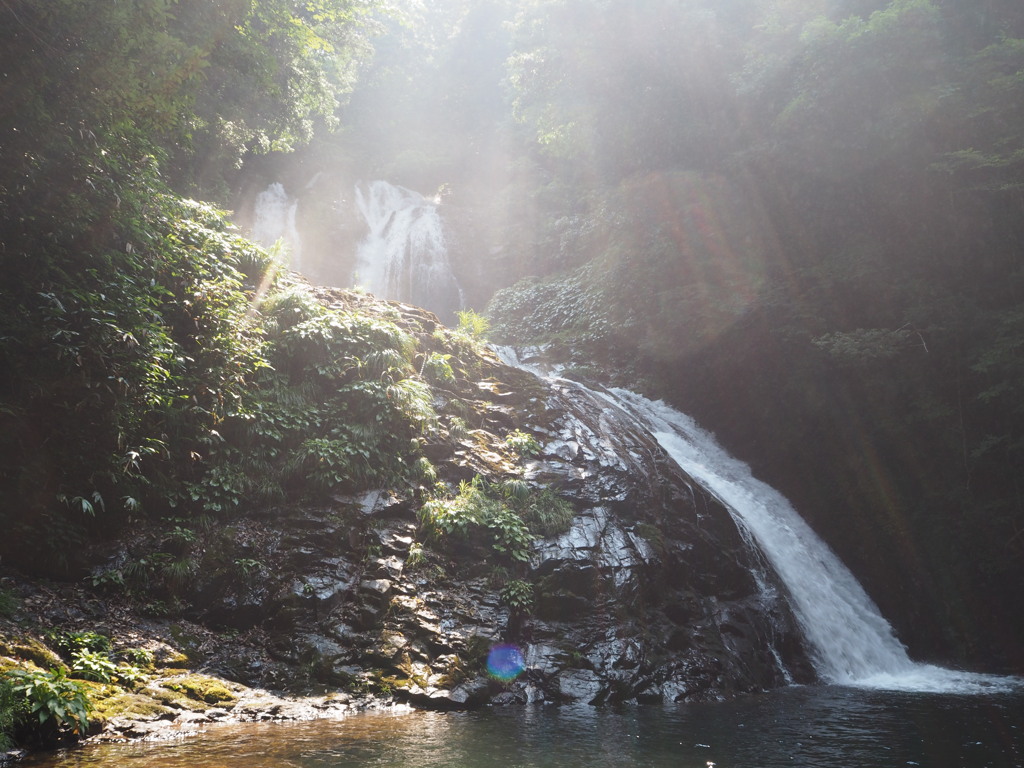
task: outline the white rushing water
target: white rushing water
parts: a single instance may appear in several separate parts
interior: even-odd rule
[[[816,671],[824,681],[840,685],[911,692],[990,693],[1020,689],[1024,684],[1020,679],[970,673],[914,662],[884,617],[850,571],[810,527],[782,494],[754,477],[747,465],[730,455],[690,417],[661,402],[654,402],[627,390],[617,389],[595,393],[645,427],[684,471],[726,507],[748,539],[756,545],[781,580],[811,652]],[[522,363],[515,351],[503,347],[497,354],[506,362],[543,376],[545,371]]]
[[[627,390],[612,390],[609,400],[644,423],[677,464],[729,509],[737,523],[749,533],[786,587],[792,606],[810,647],[816,669],[824,680],[837,684],[881,689],[926,692],[975,693],[1011,690],[1022,685],[1019,679],[957,671],[912,661],[891,627],[853,575],[777,490],[753,477],[748,466],[727,453],[689,417],[660,402],[653,402]]]
[[[301,239],[296,224],[298,201],[289,195],[281,183],[276,182],[271,184],[257,196],[254,205],[254,221],[251,234],[253,240],[268,248],[274,246],[280,239],[287,248],[290,255],[290,267],[301,272]]]
[[[427,308],[447,320],[464,306],[462,292],[449,263],[443,224],[436,205],[414,191],[379,180],[355,187],[357,205],[370,231],[358,247],[353,283],[381,297],[410,303]]]

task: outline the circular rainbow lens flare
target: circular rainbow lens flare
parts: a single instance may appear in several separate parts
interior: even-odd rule
[[[513,680],[525,670],[525,660],[520,649],[514,645],[497,645],[492,647],[488,656],[487,665],[488,672],[492,677],[505,682]]]

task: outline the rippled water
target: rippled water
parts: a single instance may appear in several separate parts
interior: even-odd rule
[[[773,768],[777,766],[825,766],[841,768],[880,768],[884,766],[927,766],[931,768],[998,768],[1024,765],[1024,696],[1017,694],[971,697],[877,692],[835,687],[797,687],[723,704],[614,708],[568,707],[518,707],[463,713],[362,714],[343,720],[285,724],[214,726],[200,735],[176,741],[125,745],[98,745],[30,760],[22,765],[34,768],[77,768],[87,766],[186,768],[336,768],[355,766],[388,766],[394,768],[498,768],[664,766],[678,768]]]

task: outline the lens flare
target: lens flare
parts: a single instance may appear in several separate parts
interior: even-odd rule
[[[513,680],[525,670],[525,660],[520,649],[514,645],[497,645],[492,647],[488,656],[487,665],[488,672],[493,678],[507,682]]]

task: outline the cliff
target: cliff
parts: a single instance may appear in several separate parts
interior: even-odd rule
[[[546,381],[502,363],[483,345],[446,336],[435,317],[421,310],[334,289],[314,289],[322,305],[388,318],[415,340],[422,359],[447,363],[429,389],[436,418],[417,440],[416,452],[429,466],[417,480],[275,504],[243,504],[233,515],[184,532],[163,522],[136,525],[118,537],[89,547],[87,585],[33,582],[8,573],[8,591],[17,600],[1,630],[7,664],[34,662],[59,664],[54,637],[95,633],[113,639],[113,650],[149,656],[137,680],[93,693],[98,702],[118,700],[118,707],[99,707],[116,734],[139,735],[140,719],[165,723],[204,720],[195,710],[215,710],[214,717],[242,719],[317,715],[389,699],[429,708],[462,708],[519,702],[661,702],[718,700],[812,677],[793,619],[777,585],[758,584],[759,564],[725,509],[683,474],[652,437],[592,392],[567,381]],[[215,700],[167,695],[199,672],[228,686],[229,695]],[[333,692],[317,705],[286,707],[276,698],[254,707],[250,689],[302,694]],[[136,578],[148,563],[149,587],[124,590],[124,579]],[[128,690],[156,705],[124,704]],[[176,579],[171,563],[184,563]]]

